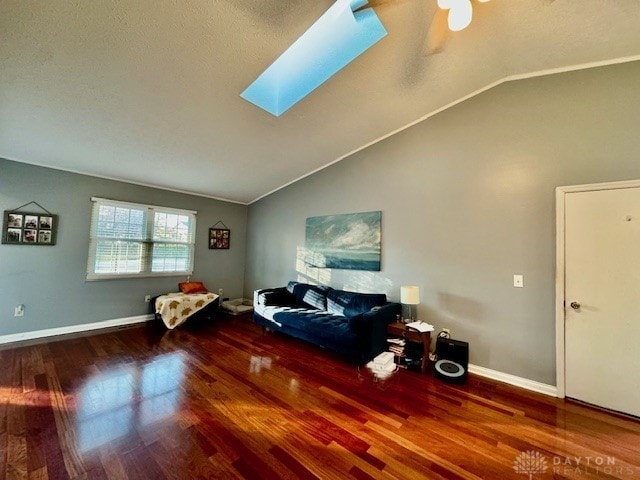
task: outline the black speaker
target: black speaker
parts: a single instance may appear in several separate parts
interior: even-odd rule
[[[467,342],[440,337],[438,337],[436,343],[436,353],[437,359],[433,367],[434,376],[448,382],[461,384],[466,382],[469,358],[469,346]]]

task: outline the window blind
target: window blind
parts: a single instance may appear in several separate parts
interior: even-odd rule
[[[111,200],[93,197],[93,201],[87,276],[87,280],[93,280],[130,277],[141,277],[165,275],[191,275],[193,271],[196,217],[197,212]]]

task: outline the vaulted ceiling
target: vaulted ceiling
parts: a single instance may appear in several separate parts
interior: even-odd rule
[[[248,203],[333,162],[464,97],[503,80],[569,68],[640,59],[640,6],[637,0],[498,0],[476,4],[473,22],[466,30],[450,34],[442,51],[431,55],[426,49],[426,38],[437,0],[392,0],[375,9],[390,34],[278,119],[238,97],[241,92],[333,3],[326,0],[138,0],[88,1],[66,0],[5,0],[0,2],[0,157],[18,161]]]

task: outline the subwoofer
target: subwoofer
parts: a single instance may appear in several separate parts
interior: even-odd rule
[[[436,343],[436,352],[437,359],[433,367],[434,376],[448,382],[455,383],[466,383],[469,357],[469,346],[467,342],[440,337],[438,337]]]

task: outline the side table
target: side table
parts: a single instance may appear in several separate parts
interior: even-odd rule
[[[427,373],[428,369],[431,338],[431,332],[420,332],[416,330],[406,328],[405,323],[393,322],[387,325],[387,334],[391,336],[399,337],[403,338],[407,341],[417,342],[421,342],[423,346],[423,353],[421,367],[422,373]]]

